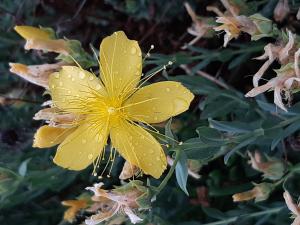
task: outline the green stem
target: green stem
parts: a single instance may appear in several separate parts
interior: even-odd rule
[[[160,184],[155,190],[156,193],[154,194],[158,195],[164,188],[165,187],[172,176],[175,170],[176,165],[180,158],[181,152],[182,150],[180,148],[176,148],[178,149],[175,149],[175,155],[176,153],[175,159],[172,166],[171,167],[168,173]]]
[[[229,223],[237,221],[238,219],[245,218],[251,218],[255,217],[264,216],[268,214],[272,214],[277,213],[283,209],[285,207],[278,207],[276,208],[268,209],[263,211],[255,212],[256,213],[246,214],[242,215],[233,217],[220,221],[204,224],[205,225],[218,225],[229,224]]]

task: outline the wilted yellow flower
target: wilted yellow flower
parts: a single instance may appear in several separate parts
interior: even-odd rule
[[[230,40],[234,38],[238,38],[238,37],[242,31],[251,34],[255,33],[257,29],[254,23],[247,17],[242,15],[238,15],[238,9],[232,5],[226,0],[221,0],[222,4],[223,4],[227,11],[223,14],[218,8],[211,6],[207,7],[207,10],[215,12],[218,16],[216,22],[221,24],[223,24],[214,28],[212,28],[216,31],[225,31],[224,39],[224,43],[223,46],[226,47]]]
[[[26,80],[34,84],[41,86],[45,88],[48,88],[49,75],[61,69],[62,63],[51,64],[33,65],[28,66],[23,64],[17,63],[9,63],[10,68],[10,72],[14,73]]]
[[[138,174],[139,170],[140,172],[139,168],[133,165],[131,165],[127,160],[124,164],[123,168],[119,176],[120,179],[123,180],[128,179]]]
[[[120,31],[104,39],[100,46],[100,79],[93,74],[78,67],[72,66],[64,66],[60,72],[54,74],[50,77],[49,86],[54,106],[64,113],[70,113],[84,117],[79,121],[79,127],[61,143],[54,158],[54,162],[62,167],[74,170],[82,170],[95,161],[99,162],[109,136],[112,145],[129,163],[138,167],[155,178],[159,178],[166,167],[166,157],[161,146],[153,136],[147,132],[148,128],[141,126],[141,122],[146,125],[153,123],[159,123],[166,120],[187,110],[194,96],[189,90],[177,82],[169,81],[160,82],[142,87],[145,80],[141,80],[142,62],[141,51],[137,42],[126,38],[125,33]]]
[[[194,11],[188,2],[185,2],[184,5],[188,13],[191,18],[193,23],[191,27],[187,29],[188,33],[196,37],[190,41],[187,45],[183,46],[183,50],[184,49],[189,45],[192,45],[202,38],[202,37],[207,36],[212,30],[213,32],[213,26],[209,24],[209,22],[210,18],[199,18]]]
[[[256,150],[254,154],[253,154],[250,152],[248,152],[250,159],[249,163],[251,164],[252,168],[263,173],[264,173],[263,177],[268,178],[274,180],[280,179],[283,175],[285,171],[285,167],[283,163],[279,160],[274,158],[275,159],[269,158],[263,159],[263,156],[257,151]]]
[[[87,201],[82,199],[83,200],[67,200],[62,202],[62,205],[70,207],[70,208],[65,211],[64,216],[64,220],[65,220],[71,223],[73,222],[75,218],[77,213],[82,209],[86,208],[88,205],[87,206]]]
[[[65,55],[69,54],[70,50],[70,49],[66,40],[60,39],[56,39],[54,34],[53,33],[53,32],[48,29],[38,28],[30,26],[15,26],[14,28],[19,35],[23,37],[26,41],[24,48],[27,50],[33,49],[59,53],[65,54]]]
[[[267,199],[274,188],[273,184],[267,183],[262,183],[258,184],[255,184],[255,187],[252,189],[248,191],[240,193],[237,193],[232,196],[234,202],[248,201],[254,199],[255,199],[255,202],[263,201]]]
[[[298,205],[293,201],[292,197],[288,191],[285,191],[283,194],[283,196],[285,200],[287,206],[290,211],[292,212],[294,220],[292,224],[290,225],[299,225],[300,223],[300,209],[299,205]]]
[[[142,219],[135,214],[134,211],[140,209],[148,209],[150,206],[149,191],[146,187],[142,186],[142,182],[135,180],[125,185],[115,189],[111,190],[106,190],[102,189],[103,183],[96,184],[92,187],[85,188],[94,192],[94,195],[91,200],[95,203],[87,210],[93,212],[98,212],[84,222],[88,225],[95,225],[107,220],[120,213],[123,213],[127,215],[132,223],[134,224],[142,221]]]

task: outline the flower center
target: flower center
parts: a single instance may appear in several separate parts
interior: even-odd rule
[[[115,107],[109,107],[108,106],[107,111],[109,115],[114,115],[116,112],[117,111]]]

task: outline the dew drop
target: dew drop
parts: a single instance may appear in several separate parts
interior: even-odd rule
[[[96,90],[100,90],[102,88],[100,84],[97,84],[95,88]]]
[[[74,76],[71,80],[71,81],[75,81],[75,80]]]
[[[73,76],[70,74],[68,74],[68,78],[71,78]]]
[[[141,52],[138,52],[138,56],[141,57]]]
[[[95,172],[94,171],[93,176],[97,176],[97,173]]]
[[[55,79],[56,77],[58,80],[59,76],[59,73],[56,73],[55,75]]]
[[[69,90],[66,92],[69,94],[71,94],[71,91]]]
[[[85,73],[81,71],[79,74],[79,78],[82,79],[86,78],[85,77]]]
[[[59,82],[59,86],[63,86],[63,83],[61,82]]]
[[[132,53],[130,54],[136,54],[137,50],[135,47],[132,47],[130,52]]]
[[[154,120],[158,120],[158,116],[157,118],[155,115]]]
[[[55,87],[54,83],[51,87],[53,90]]]
[[[86,139],[82,139],[82,143],[85,144],[86,143]]]
[[[170,88],[166,88],[166,91],[169,92],[170,92]]]
[[[92,159],[93,158],[93,154],[89,154],[88,157],[88,159]]]
[[[91,75],[90,77],[89,77],[90,82],[91,81],[95,78]]]

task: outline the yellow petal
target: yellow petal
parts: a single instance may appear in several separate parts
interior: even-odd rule
[[[179,114],[187,110],[190,104],[194,97],[192,93],[180,83],[171,81],[165,81],[156,83],[143,87],[135,93],[126,101],[124,110],[125,110],[132,120],[145,122],[148,123],[158,123],[166,120],[171,117]]]
[[[125,121],[121,121],[118,125],[112,127],[110,135],[112,144],[117,150],[129,163],[138,167],[144,171],[144,173],[149,174],[158,179],[166,168],[166,157],[161,146],[153,136],[142,128],[138,126],[129,123]]]
[[[81,170],[85,168],[89,165],[99,156],[100,156],[106,143],[108,135],[107,126],[106,122],[98,120],[97,123],[91,123],[87,121],[79,127],[71,134],[59,145],[58,149],[53,162],[62,167],[72,170]]]
[[[87,206],[87,201],[85,200],[64,200],[66,201],[62,201],[62,205],[71,207],[67,209],[64,214],[64,220],[68,221],[68,222],[72,223],[76,217],[76,214],[82,209],[86,208]]]
[[[90,104],[89,103],[97,101],[107,94],[102,84],[98,78],[93,74],[80,68],[73,66],[64,66],[60,72],[51,75],[49,81],[49,86],[53,102],[60,109],[65,111],[70,112],[81,114],[90,109],[86,107]]]
[[[100,46],[100,60],[101,78],[111,96],[125,95],[132,90],[137,85],[139,81],[141,76],[142,66],[142,62],[141,51],[137,41],[129,40],[123,31],[119,31],[105,38],[104,38]]]
[[[51,52],[61,53],[67,55],[70,51],[69,47],[68,46],[68,42],[62,39],[53,39],[52,36],[51,32],[47,32],[46,30],[37,28],[36,27],[26,26],[15,26],[14,30],[15,29],[17,33],[21,35],[25,40],[26,38],[26,43],[24,47],[27,50],[33,49],[37,50],[41,50]]]
[[[9,63],[10,68],[10,72],[14,73],[26,80],[32,83],[43,87],[48,88],[48,82],[50,74],[60,69],[62,65],[60,63],[52,64],[32,65],[28,66],[23,64],[17,63]]]
[[[34,136],[34,138],[33,147],[42,148],[48,148],[56,145],[61,143],[68,135],[74,131],[74,129],[72,128],[64,128],[52,127],[45,125],[44,125],[37,130]]]
[[[45,30],[38,28],[30,26],[15,26],[14,28],[17,33],[25,39],[27,40],[30,39],[39,39],[50,40],[51,38],[51,33],[50,33]]]

